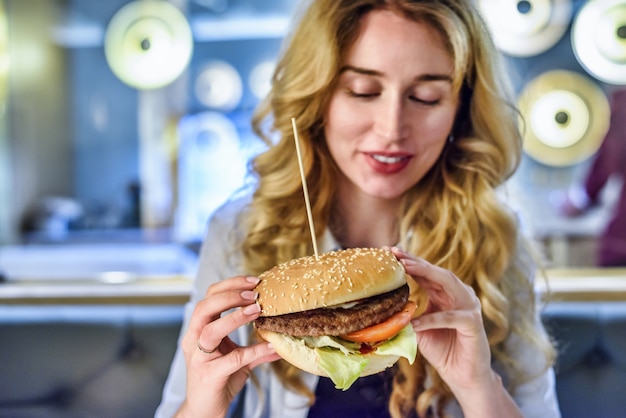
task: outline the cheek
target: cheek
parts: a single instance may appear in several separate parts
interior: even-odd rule
[[[430,170],[437,162],[441,156],[444,148],[447,141],[446,140],[442,141],[440,140],[435,143],[432,143],[428,149],[424,154],[422,162],[424,166],[422,171],[426,172]]]
[[[341,97],[336,96],[331,99],[325,116],[326,122],[326,127],[327,141],[332,142],[341,138],[354,138],[356,134],[364,129],[362,112],[359,112],[354,105],[349,103]]]
[[[452,108],[451,110],[439,112],[432,115],[432,116],[421,122],[421,130],[428,133],[428,146],[441,150],[448,140],[453,128],[455,111]]]
[[[437,161],[440,157],[448,141],[449,135],[452,129],[452,119],[445,115],[444,117],[432,118],[428,122],[424,121],[421,125],[421,132],[428,133],[416,142],[419,150],[421,171],[428,171]]]

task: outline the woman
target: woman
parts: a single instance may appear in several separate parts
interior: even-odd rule
[[[253,195],[225,205],[212,219],[203,248],[193,297],[188,309],[181,343],[157,415],[214,416],[236,415],[282,417],[349,416],[460,416],[471,417],[558,416],[551,367],[553,352],[533,305],[532,266],[518,233],[514,217],[502,204],[495,191],[515,170],[521,154],[515,111],[506,99],[506,88],[491,39],[469,0],[313,0],[288,42],[274,76],[272,90],[255,115],[254,126],[261,137],[279,136],[251,165],[259,180]],[[392,249],[416,282],[429,293],[429,311],[412,322],[418,338],[419,355],[413,366],[401,361],[387,373],[359,379],[346,393],[332,389],[327,379],[302,373],[279,359],[269,344],[249,339],[249,323],[260,315],[254,290],[258,274],[280,262],[313,253],[290,121],[296,117],[320,252],[342,247],[400,246]]]

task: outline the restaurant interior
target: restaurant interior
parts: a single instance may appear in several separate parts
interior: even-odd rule
[[[155,413],[174,353],[207,221],[215,210],[251,181],[247,174],[247,161],[266,147],[252,132],[249,118],[268,88],[276,59],[300,0],[0,0],[0,301],[0,417],[149,417]],[[472,0],[484,16],[512,78],[524,136],[524,155],[518,170],[502,189],[502,196],[516,211],[542,267],[535,284],[543,318],[560,351],[555,370],[559,400],[563,417],[618,417],[626,410],[626,231],[614,246],[623,253],[623,264],[601,265],[598,261],[602,236],[617,215],[624,178],[610,174],[597,202],[583,213],[566,217],[558,204],[584,182],[611,127],[611,115],[626,113],[626,99],[618,106],[613,94],[626,88],[626,0]],[[626,145],[620,151],[626,165]]]

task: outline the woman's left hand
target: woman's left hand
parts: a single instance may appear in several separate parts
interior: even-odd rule
[[[473,288],[463,282],[450,271],[434,265],[394,247],[390,249],[404,266],[406,271],[429,296],[429,306],[424,314],[413,320],[413,327],[417,335],[419,352],[437,371],[453,392],[460,403],[476,401],[491,391],[502,390],[501,381],[492,369],[490,349],[483,323],[480,302]]]

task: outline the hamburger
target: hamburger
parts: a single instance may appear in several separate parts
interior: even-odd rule
[[[417,350],[416,337],[410,323],[417,305],[409,300],[409,288],[404,267],[390,251],[376,248],[358,248],[330,252],[319,255],[303,257],[280,264],[261,274],[257,289],[261,315],[253,322],[260,337],[272,344],[278,354],[289,363],[307,372],[330,378],[338,389],[346,390],[360,377],[377,373],[393,365],[402,357],[413,363]]]

